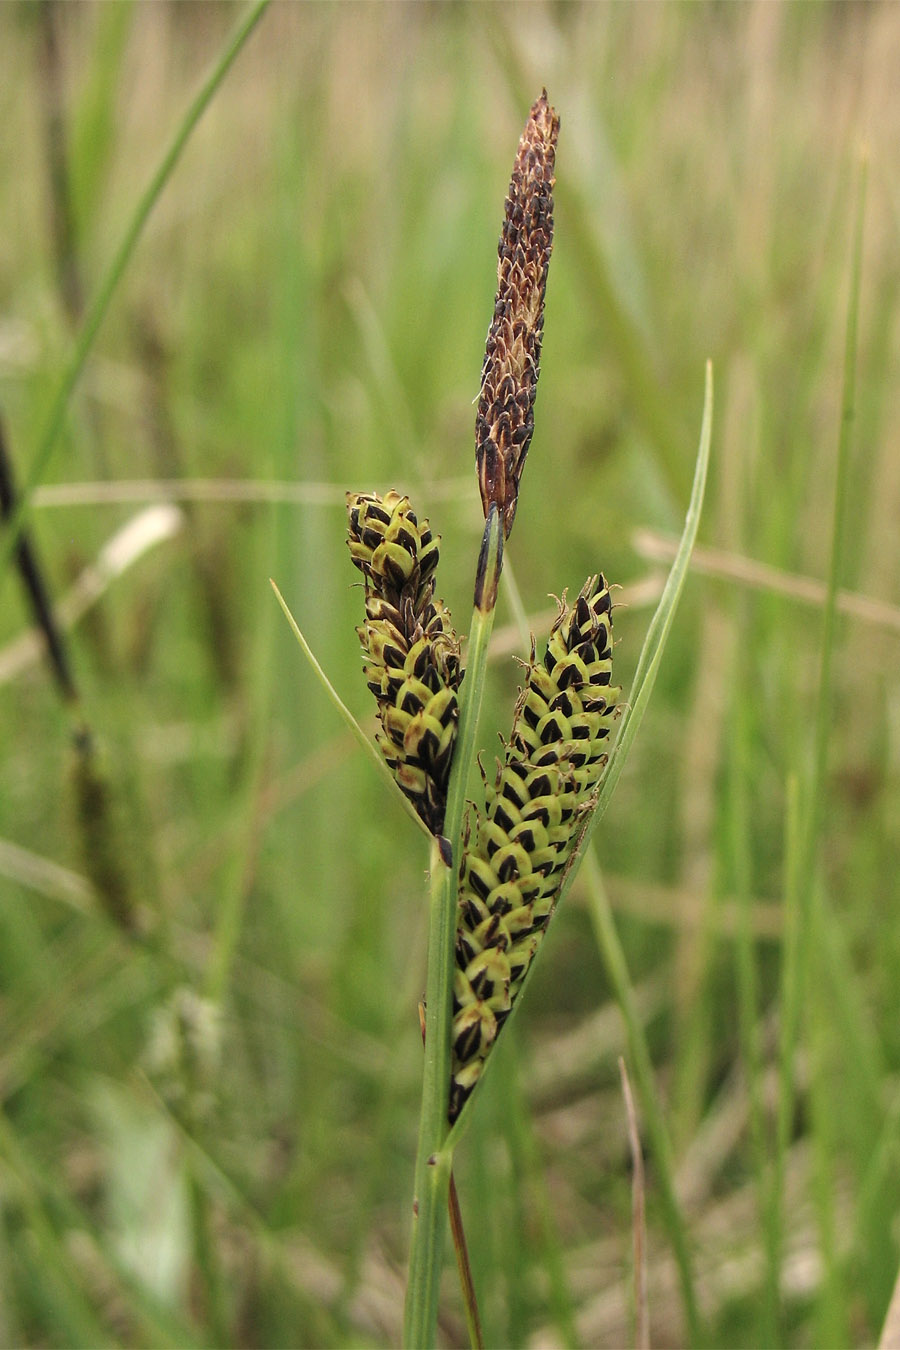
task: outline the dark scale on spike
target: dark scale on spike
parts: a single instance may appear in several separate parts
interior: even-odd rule
[[[514,817],[507,813],[504,808],[502,799],[498,799],[495,810],[494,819],[501,828],[508,831],[512,829],[515,823]]]
[[[486,902],[491,892],[491,886],[482,871],[471,868],[468,874],[467,880],[468,884],[477,896]],[[490,877],[494,878],[492,872]]]
[[[513,855],[508,855],[499,866],[498,871],[502,881],[507,882],[515,880],[521,875],[516,857]]]
[[[449,1116],[455,1120],[479,1079],[486,1058],[537,951],[554,908],[559,887],[585,809],[608,757],[601,749],[618,711],[614,702],[620,690],[611,688],[611,604],[605,579],[591,577],[571,607],[563,601],[549,637],[546,655],[538,661],[533,650],[525,685],[518,700],[512,735],[493,785],[488,785],[485,815],[476,819],[461,867],[456,951],[458,968],[454,988],[454,1031]]]

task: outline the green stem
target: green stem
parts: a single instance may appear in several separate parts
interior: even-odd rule
[[[851,468],[851,435],[855,416],[858,328],[863,252],[863,235],[869,153],[864,149],[861,158],[854,227],[849,300],[845,336],[841,417],[837,458],[831,545],[825,605],[823,609],[818,694],[816,708],[813,773],[810,814],[805,843],[806,852],[804,877],[807,887],[811,887],[815,853],[822,816],[829,741],[833,724],[832,704],[837,623],[837,599],[840,586]]]
[[[448,791],[444,838],[432,845],[424,1071],[416,1172],[414,1213],[404,1327],[404,1346],[424,1350],[435,1342],[442,1257],[453,1149],[445,1147],[449,1131],[448,1112],[451,1060],[451,1031],[458,878],[466,788],[475,753],[478,723],[484,691],[487,656],[502,561],[503,538],[499,512],[493,506],[486,524],[476,580],[475,603],[465,677],[461,685],[459,729]]]
[[[805,774],[792,777],[788,786],[785,868],[785,904],[786,924],[782,962],[782,998],[779,1049],[779,1094],[773,1188],[773,1260],[782,1261],[785,1223],[783,1184],[796,1101],[794,1066],[805,1008],[808,972],[815,944],[823,939],[820,910],[813,901],[825,807],[827,762],[833,715],[834,656],[837,637],[837,608],[851,468],[851,436],[856,402],[856,367],[868,156],[865,150],[861,157],[851,257],[850,290],[845,335],[841,419],[838,445],[830,556],[822,628],[812,761]]]
[[[89,310],[74,350],[54,398],[43,434],[28,472],[19,501],[10,519],[6,538],[0,546],[0,574],[4,570],[15,548],[30,508],[30,498],[46,469],[63,427],[70,398],[113,297],[130,261],[143,230],[194,129],[220,86],[225,76],[267,7],[270,0],[257,0],[242,19],[178,127],[174,137],[136,207],[130,223]]]
[[[212,1216],[209,1198],[203,1179],[199,1176],[195,1160],[189,1157],[187,1168],[188,1193],[193,1228],[194,1254],[197,1270],[205,1294],[207,1323],[211,1327],[215,1344],[225,1346],[232,1342],[231,1326],[226,1291],[212,1227]]]
[[[446,1135],[449,1092],[450,1058],[449,1034],[452,988],[446,975],[448,947],[452,958],[453,933],[448,933],[446,893],[454,870],[445,866],[436,840],[431,853],[427,994],[422,1103],[415,1180],[414,1216],[404,1326],[404,1346],[424,1347],[433,1343],[437,1320],[439,1286],[452,1154],[440,1151]]]

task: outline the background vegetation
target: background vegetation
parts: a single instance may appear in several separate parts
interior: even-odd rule
[[[70,630],[70,658],[80,706],[64,703],[45,663],[16,645],[32,619],[13,569],[4,571],[0,619],[0,1342],[22,1344],[393,1345],[400,1327],[421,1060],[415,1005],[424,985],[424,844],[364,761],[303,662],[267,585],[273,575],[338,690],[371,723],[354,630],[363,609],[343,540],[345,489],[404,489],[443,535],[440,588],[465,628],[481,517],[473,468],[473,403],[491,308],[504,189],[526,110],[544,83],[561,115],[557,219],[537,425],[507,562],[537,632],[556,593],[601,567],[625,589],[616,618],[618,673],[626,689],[640,648],[665,537],[680,529],[697,444],[706,356],[717,369],[713,467],[699,554],[648,715],[600,833],[606,881],[663,1100],[706,1338],[713,1344],[851,1345],[877,1340],[898,1267],[900,1063],[900,681],[900,387],[897,383],[900,195],[900,11],[895,5],[532,5],[528,6],[274,5],[237,58],[159,198],[79,379],[29,522],[54,595],[61,601],[125,523],[138,521],[135,555]],[[242,10],[231,5],[83,4],[0,8],[0,414],[20,481],[26,479],[79,332],[142,193]],[[624,1345],[631,1337],[630,1158],[616,1061],[625,1039],[581,885],[550,933],[530,995],[489,1078],[460,1159],[460,1186],[489,1344]],[[858,142],[871,144],[855,418],[841,583],[882,603],[841,609],[826,775],[810,773],[820,654],[821,596],[831,541]],[[648,1300],[654,1345],[683,1342],[684,1314],[648,1155]],[[506,591],[483,744],[507,727],[521,647]],[[790,875],[793,784],[822,825],[803,877]],[[448,1269],[443,1334],[464,1340],[458,1292]],[[112,886],[138,932],[129,935],[103,912]],[[99,750],[89,761],[72,743],[83,718]]]

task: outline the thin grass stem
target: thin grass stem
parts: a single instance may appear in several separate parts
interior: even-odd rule
[[[759,983],[752,925],[752,868],[750,850],[749,808],[747,799],[749,730],[743,686],[739,683],[732,714],[731,771],[728,794],[728,827],[733,876],[738,908],[734,953],[737,995],[738,1029],[747,1088],[750,1137],[759,1203],[760,1222],[766,1259],[764,1289],[760,1310],[760,1331],[765,1344],[779,1344],[785,1339],[779,1323],[778,1267],[768,1183],[770,1170],[765,1130],[765,1111],[762,1093],[764,1070],[759,1022]]]
[[[786,928],[782,980],[782,1007],[779,1052],[780,1064],[775,1173],[773,1199],[779,1211],[772,1228],[779,1252],[783,1251],[783,1185],[785,1162],[796,1097],[793,1068],[800,1032],[801,1012],[812,951],[822,939],[824,916],[815,901],[818,846],[824,814],[825,778],[831,728],[838,598],[850,481],[851,433],[855,412],[856,366],[868,157],[865,148],[861,154],[852,246],[850,288],[845,334],[841,418],[838,444],[830,557],[822,621],[812,759],[808,774],[790,788],[786,864]]]
[[[647,1289],[646,1250],[645,1178],[638,1120],[628,1073],[624,1057],[620,1056],[618,1061],[627,1121],[633,1173],[632,1190],[632,1229],[633,1293],[635,1309],[635,1322],[634,1341],[636,1350],[650,1350],[649,1313]]]
[[[448,1210],[451,1236],[456,1258],[466,1321],[471,1347],[475,1350],[483,1350],[484,1339],[462,1214],[454,1173],[451,1168],[449,1181]],[[421,1001],[418,1007],[420,1029],[424,1047],[426,1031],[425,1006]]]
[[[4,573],[18,541],[21,529],[30,512],[32,494],[47,468],[63,427],[70,399],[113,298],[130,262],[141,234],[196,126],[221,85],[226,75],[271,1],[255,0],[238,25],[181,121],[172,140],[137,205],[128,226],[84,321],[73,352],[51,404],[45,427],[23,485],[19,500],[9,522],[5,538],[0,545],[0,577]]]
[[[663,1218],[675,1256],[687,1326],[687,1340],[693,1347],[703,1343],[687,1230],[676,1193],[672,1149],[664,1113],[656,1089],[652,1062],[624,953],[618,935],[594,850],[588,850],[584,862],[589,908],[598,948],[625,1024],[629,1050],[658,1178]]]
[[[400,789],[394,776],[377,747],[365,733],[352,713],[343,701],[316,658],[274,581],[270,579],[270,584],[300,647],[326,693],[357,741],[376,768],[381,778],[389,787],[391,794],[402,806],[407,815],[430,841],[431,832],[419,816],[411,802]]]
[[[831,715],[839,585],[843,562],[843,551],[850,482],[851,436],[856,407],[856,367],[868,158],[868,152],[864,147],[861,157],[854,226],[850,286],[844,351],[842,404],[835,481],[834,508],[826,599],[823,612],[818,695],[816,710],[813,790],[806,846],[808,863],[807,876],[811,885],[812,858],[821,821],[828,746],[832,727]]]
[[[647,632],[635,673],[631,692],[621,724],[621,728],[599,787],[596,801],[576,845],[560,890],[558,903],[562,901],[577,871],[580,861],[609,803],[650,698],[684,585],[701,517],[710,455],[713,406],[713,375],[711,362],[707,362],[703,416],[692,490],[681,540],[662,595]]]
[[[451,1027],[459,862],[461,856],[466,785],[474,762],[479,715],[483,699],[488,650],[502,561],[503,535],[500,511],[493,505],[488,515],[476,580],[475,600],[465,677],[460,688],[459,729],[448,789],[444,838],[432,847],[426,1012],[426,1034],[421,1116],[415,1178],[415,1201],[404,1327],[404,1346],[422,1348],[432,1346],[435,1340],[445,1224],[453,1148],[447,1147],[449,1090],[451,1074]]]
[[[532,629],[516,578],[513,567],[507,562],[504,571],[504,591],[505,599],[512,613],[514,625],[518,632],[520,649],[523,657],[527,658],[530,647]],[[554,616],[556,611],[551,611],[551,623]]]
[[[449,1218],[453,1243],[457,1258],[457,1262],[468,1333],[472,1350],[484,1350],[484,1341],[476,1295],[455,1179],[451,1170],[449,1185]]]
[[[770,1215],[772,1258],[779,1273],[783,1255],[785,1218],[783,1199],[795,1095],[794,1084],[794,1065],[800,1002],[801,967],[806,961],[801,949],[808,940],[808,933],[800,923],[799,905],[801,842],[800,784],[796,775],[790,775],[786,787],[785,862],[784,867],[784,920],[779,997],[780,1009],[778,1056],[778,1090]]]

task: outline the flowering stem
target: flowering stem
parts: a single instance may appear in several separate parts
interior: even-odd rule
[[[442,1252],[454,1148],[448,1145],[454,983],[459,885],[466,789],[476,753],[477,729],[484,690],[487,655],[502,567],[504,539],[509,536],[516,512],[520,478],[531,439],[542,340],[544,300],[553,229],[552,210],[553,171],[559,122],[544,93],[533,105],[520,140],[512,175],[498,254],[498,280],[493,320],[488,334],[476,420],[476,464],[486,522],[476,574],[474,608],[465,676],[459,691],[457,735],[449,777],[442,833],[432,848],[424,1074],[409,1277],[405,1312],[404,1345],[424,1350],[435,1342]]]
[[[459,860],[462,853],[462,835],[466,788],[475,753],[478,721],[483,698],[488,649],[502,560],[503,533],[500,512],[494,504],[488,514],[476,580],[476,598],[465,677],[460,688],[459,729],[448,791],[444,839],[435,841],[431,853],[431,874],[424,1075],[415,1183],[414,1213],[404,1329],[404,1346],[424,1350],[435,1343],[439,1288],[453,1150],[445,1146],[449,1132],[448,1111],[451,1064],[451,1032]]]

